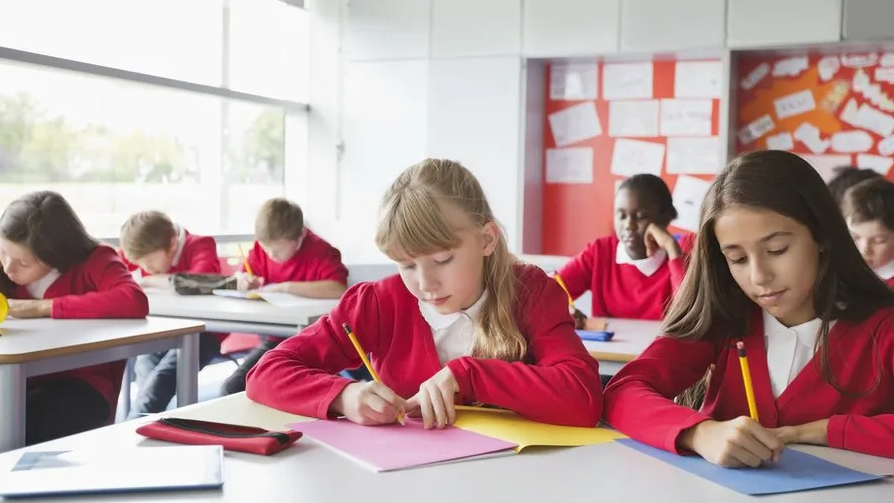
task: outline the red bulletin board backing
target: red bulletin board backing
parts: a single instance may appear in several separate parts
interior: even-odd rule
[[[542,254],[553,255],[574,255],[580,252],[587,243],[597,238],[613,233],[613,207],[615,184],[624,178],[610,172],[615,138],[609,136],[609,101],[602,98],[603,85],[600,81],[598,99],[594,100],[602,131],[601,135],[569,145],[573,147],[593,147],[593,182],[584,184],[560,183],[547,183],[545,174],[546,166],[546,155],[544,153]],[[653,61],[653,99],[674,98],[676,60],[671,60]],[[550,65],[547,74],[544,138],[544,150],[557,147],[548,120],[550,114],[583,102],[550,99],[549,84],[554,65]],[[717,136],[719,127],[719,99],[713,99],[711,130],[711,135]],[[660,174],[672,192],[678,176],[666,172],[666,154]],[[666,144],[666,137],[637,137],[632,139]],[[600,80],[604,74],[604,63],[599,63],[598,75]],[[713,176],[699,175],[687,175],[709,180]],[[673,233],[681,230],[672,228]]]
[[[894,161],[890,156],[894,153],[894,99],[894,54],[877,51],[835,54],[811,54],[807,55],[773,54],[740,57],[738,64],[739,81],[735,83],[738,105],[736,150],[740,152],[772,148],[794,152],[805,157],[827,180],[835,166],[850,165],[875,169],[891,178],[890,166]],[[802,100],[785,98],[805,92]]]

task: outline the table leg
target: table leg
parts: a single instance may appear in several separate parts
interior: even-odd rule
[[[26,380],[24,367],[20,364],[2,364],[0,368],[0,452],[3,452],[24,447],[26,436]]]
[[[177,407],[193,404],[197,402],[198,389],[199,355],[199,333],[181,336],[178,350],[177,369]]]

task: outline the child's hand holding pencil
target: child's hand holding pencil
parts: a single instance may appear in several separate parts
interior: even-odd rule
[[[403,425],[408,403],[388,387],[384,385],[370,362],[364,349],[348,324],[343,322],[342,326],[350,341],[374,381],[365,383],[353,383],[344,388],[332,403],[329,411],[342,415],[353,422],[364,425],[375,425],[399,423]]]

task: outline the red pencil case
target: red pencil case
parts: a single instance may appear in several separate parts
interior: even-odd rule
[[[227,450],[237,451],[267,456],[286,449],[302,437],[302,432],[292,430],[284,432],[269,431],[261,428],[186,419],[166,417],[139,427],[136,432],[148,438],[183,444],[200,445],[221,445]]]

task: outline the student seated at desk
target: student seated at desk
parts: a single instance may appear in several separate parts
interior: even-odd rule
[[[518,263],[508,250],[506,241],[477,180],[467,169],[452,161],[429,159],[404,171],[385,194],[376,239],[379,249],[399,264],[399,275],[353,286],[331,313],[265,355],[248,376],[247,394],[250,399],[287,412],[322,418],[339,416],[366,425],[395,423],[400,412],[420,413],[426,428],[451,424],[455,418],[454,402],[470,404],[478,402],[513,410],[531,420],[565,425],[595,426],[603,409],[597,363],[587,352],[573,328],[564,291],[539,268]],[[342,326],[346,323],[353,331],[383,382],[358,383],[337,375],[341,370],[360,367],[361,360]]]
[[[828,181],[827,186],[837,205],[841,207],[846,191],[853,186],[866,180],[881,177],[881,175],[875,170],[863,168],[863,169],[850,166],[841,166],[834,169],[834,176]]]
[[[0,277],[0,289],[9,299],[9,315],[18,318],[52,317],[56,319],[113,318],[144,318],[148,313],[147,298],[112,248],[101,244],[88,234],[75,212],[61,195],[47,190],[28,194],[12,202],[0,217],[0,257],[4,269]],[[26,412],[26,444],[30,445],[104,426],[112,421],[123,376],[125,362],[120,361],[30,378],[27,383]]]
[[[747,153],[732,161],[713,182],[703,203],[700,226],[688,273],[664,321],[664,335],[618,372],[605,390],[606,420],[620,431],[647,444],[673,452],[695,452],[715,464],[732,467],[753,466],[778,460],[786,443],[818,444],[894,458],[894,295],[860,257],[834,199],[813,167],[797,155],[777,150]],[[673,399],[699,381],[711,364],[715,364],[700,411],[674,403]],[[747,365],[741,367],[737,343],[743,343]],[[753,389],[754,402],[748,399],[747,388]],[[743,377],[750,366],[750,381]]]
[[[255,231],[257,239],[246,260],[250,271],[243,270],[238,276],[238,289],[243,290],[262,288],[269,291],[282,292],[310,298],[337,299],[346,291],[348,271],[342,262],[340,251],[305,227],[302,209],[296,204],[280,197],[265,202],[260,209],[255,222]],[[285,340],[277,337],[265,337],[260,346],[254,349],[243,359],[238,368],[223,384],[222,393],[226,395],[245,391],[245,376],[264,354]]]
[[[139,283],[145,287],[171,289],[170,275],[177,273],[221,274],[216,243],[212,237],[192,235],[185,228],[174,224],[166,214],[158,211],[144,211],[132,215],[122,226],[120,234],[120,254],[128,269],[139,274]],[[156,413],[164,411],[176,393],[177,350],[173,350],[139,356],[134,365],[139,390],[129,417],[135,418],[148,413]],[[220,354],[221,339],[228,335],[205,332],[199,336],[199,369],[203,368]]]
[[[659,320],[676,287],[685,273],[685,254],[691,246],[691,238],[684,238],[682,248],[666,228],[677,216],[670,191],[662,179],[651,174],[638,174],[624,180],[619,187],[614,204],[614,218],[615,234],[597,239],[586,246],[584,250],[557,272],[567,287],[572,298],[577,298],[588,290],[592,291],[592,305],[591,316]],[[577,318],[578,328],[585,328]]]
[[[894,287],[894,184],[880,175],[854,185],[845,193],[842,203],[842,210],[852,237],[863,258],[882,280],[886,281],[889,287]]]

